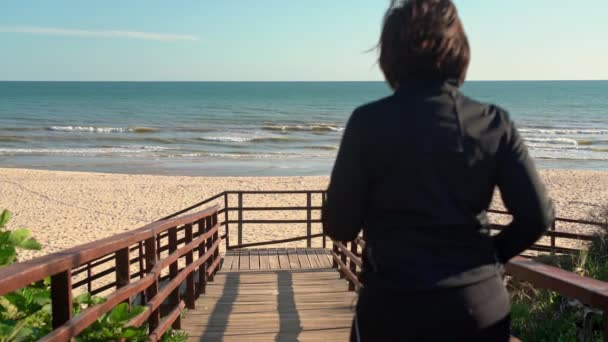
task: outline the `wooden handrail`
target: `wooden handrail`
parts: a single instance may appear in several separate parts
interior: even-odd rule
[[[536,287],[548,289],[552,290],[571,298],[577,299],[583,303],[603,310],[608,312],[608,282],[600,281],[592,278],[584,277],[578,274],[537,262],[521,257],[516,257],[504,266],[508,274],[518,279],[530,282]]]
[[[312,234],[312,225],[322,221],[312,217],[312,211],[320,211],[322,203],[312,203],[312,195],[320,195],[323,202],[327,194],[322,190],[289,190],[284,191],[226,191],[138,229],[39,258],[23,262],[0,270],[0,296],[18,289],[49,276],[52,276],[53,325],[55,329],[45,340],[50,341],[67,340],[81,332],[99,317],[110,310],[118,303],[128,300],[139,293],[147,309],[128,324],[138,327],[147,321],[151,332],[150,340],[158,340],[169,325],[179,326],[179,312],[184,306],[193,307],[195,298],[205,291],[205,283],[212,280],[220,266],[219,247],[224,238],[228,249],[250,247],[268,244],[306,240],[309,247],[313,238],[323,238],[323,248],[326,240],[324,234]],[[520,258],[516,258],[506,266],[510,275],[532,282],[536,286],[552,289],[582,302],[608,311],[608,284]],[[365,242],[361,237],[352,242],[334,242],[332,253],[333,265],[349,283],[349,290],[356,290],[362,286],[358,278],[362,263],[359,251],[365,248]],[[243,228],[245,224],[275,224],[279,223],[306,223],[306,236],[273,241],[243,244]],[[108,297],[105,303],[86,309],[75,317],[71,318],[72,296],[72,287],[86,285],[89,292],[96,293],[116,288]],[[259,195],[305,194],[306,204],[301,206],[252,207],[243,205],[243,195]],[[589,241],[593,239],[591,235],[557,232],[554,227],[545,235],[551,239],[551,245],[536,245],[537,250],[556,252],[568,252],[577,250],[555,246],[555,238]],[[244,212],[283,211],[306,212],[306,219],[283,220],[264,219],[244,220]],[[97,288],[92,288],[91,281],[116,274],[116,281]],[[223,207],[221,211],[218,205],[191,214],[187,213],[203,205],[223,198]],[[230,245],[229,224],[237,224],[237,245]],[[602,223],[558,218],[561,222],[601,226]],[[161,304],[169,302],[169,316],[161,317],[159,308]],[[238,207],[229,207],[229,195],[238,195]],[[184,283],[187,293],[183,302],[180,297],[179,289]],[[185,259],[185,267],[178,268],[178,261]],[[218,222],[218,214],[225,214],[223,222]],[[221,226],[225,227],[225,234],[220,237],[219,232]],[[138,270],[131,272],[130,265],[138,265]],[[508,212],[494,211],[490,213],[509,215]],[[160,276],[165,268],[169,268],[168,275]],[[238,220],[231,219],[230,213],[238,215]],[[107,266],[99,272],[92,268]],[[493,225],[493,229],[503,229],[501,225]],[[197,271],[198,287],[194,282]],[[72,285],[72,279],[79,279]]]
[[[602,281],[587,277],[552,266],[544,264],[519,256],[505,265],[507,274],[521,280],[531,283],[534,287],[552,290],[566,297],[572,298],[592,307],[600,309],[604,312],[604,317],[608,318],[608,282]],[[362,259],[355,254],[357,246],[364,248],[366,241],[359,237],[353,241],[344,243],[333,241],[334,247],[331,253],[334,260],[333,265],[349,283],[349,290],[355,290],[363,286],[356,275],[356,266],[362,267]],[[608,320],[605,320],[604,341],[608,341]],[[346,247],[350,242],[351,250]],[[349,260],[350,268],[345,260]]]
[[[556,216],[555,221],[559,222],[572,223],[589,225],[602,226],[605,224],[601,222],[597,222],[586,220],[573,219],[567,218],[557,217]],[[508,211],[491,209],[486,211],[489,213],[507,215],[511,216],[512,215]]]
[[[233,224],[237,225],[237,244],[231,244],[230,234],[227,234],[227,249],[253,247],[254,245],[243,243],[244,226],[250,224],[306,224],[308,228],[313,224],[318,224],[322,221],[317,218],[312,219],[311,211],[317,212],[321,210],[323,202],[327,195],[326,190],[282,190],[278,191],[268,190],[259,190],[245,191],[229,190],[215,196],[211,199],[217,199],[224,195],[224,207],[220,212],[226,215],[223,223],[226,227]],[[557,239],[570,239],[580,241],[590,241],[595,237],[591,234],[577,234],[559,231],[554,226],[544,235],[551,239],[546,245],[540,244],[533,247],[533,249],[555,253],[569,253],[581,250],[580,248],[569,249],[557,246]],[[300,195],[304,195],[302,205],[270,206],[269,207],[244,205],[243,200],[244,195],[251,195],[254,199],[256,195]],[[246,212],[279,211],[304,212],[308,213],[306,219],[244,219]],[[584,220],[576,220],[564,218],[557,218],[556,223],[573,223],[601,227],[603,223]],[[487,210],[490,214],[511,215],[507,211]],[[505,225],[493,225],[492,229],[501,230]],[[321,197],[317,196],[314,204],[310,199],[312,195],[321,195]],[[263,246],[264,242],[256,242],[254,246]],[[232,201],[228,201],[231,194],[239,197],[232,197]],[[324,248],[326,236],[322,234]],[[311,240],[307,238],[307,245],[311,245]],[[268,244],[274,243],[269,240]]]
[[[0,269],[0,295],[6,294],[51,275],[51,295],[53,318],[53,331],[42,339],[42,341],[67,341],[78,335],[103,315],[111,310],[119,303],[129,301],[137,295],[145,293],[146,309],[129,323],[134,326],[139,326],[148,320],[151,340],[158,340],[170,325],[179,328],[180,312],[186,304],[180,298],[181,286],[185,284],[186,298],[190,307],[194,308],[194,300],[201,294],[206,282],[212,280],[220,265],[219,246],[223,240],[219,236],[220,224],[217,219],[219,207],[215,206],[198,212],[152,223],[130,232],[124,233],[94,242]],[[104,290],[117,288],[107,296],[105,302],[87,308],[72,319],[72,270],[87,265],[87,281],[90,289],[90,282],[94,279],[115,274],[115,281],[100,288]],[[99,266],[114,261],[116,265],[94,275],[90,271],[91,265]],[[161,318],[160,305],[169,305],[170,314]],[[140,263],[140,270],[132,274],[130,265]],[[178,269],[178,261],[185,256],[185,267]],[[197,290],[194,281],[195,271],[199,274],[199,285]],[[129,256],[133,252],[139,252],[139,257],[134,259]],[[165,277],[161,277],[163,271],[168,268],[170,273]],[[168,256],[159,254],[161,250],[168,250]],[[178,240],[178,232],[182,232],[186,235]],[[167,282],[161,283],[161,279],[167,278]],[[140,247],[145,244],[145,251]],[[140,278],[132,282],[133,278]]]
[[[92,242],[38,258],[25,261],[0,269],[0,295],[6,294],[49,276],[73,269],[132,245],[155,236],[164,231],[176,226],[194,222],[216,213],[219,207],[216,205],[200,212],[167,220],[154,222],[137,229]]]
[[[362,259],[356,255],[358,243],[354,241],[350,242],[351,247],[350,251],[347,247],[348,242],[341,242],[333,240],[333,248],[331,252],[333,259],[333,268],[335,268],[339,271],[342,278],[347,278],[349,285],[348,287],[349,291],[359,290],[363,286],[358,277],[357,267],[362,268]]]

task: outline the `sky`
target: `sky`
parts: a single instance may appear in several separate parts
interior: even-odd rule
[[[377,53],[374,49],[379,35],[382,17],[389,0],[304,0],[296,1],[274,0],[183,0],[179,1],[157,0],[3,0],[0,15],[0,80],[45,80],[212,81],[354,81],[383,80],[376,62]],[[608,0],[455,0],[472,46],[472,60],[468,80],[535,80],[608,79]]]

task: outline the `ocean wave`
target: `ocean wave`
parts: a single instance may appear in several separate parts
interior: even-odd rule
[[[0,148],[0,155],[93,155],[116,154],[138,154],[155,152],[167,150],[167,148],[159,146],[119,146],[115,147],[104,147],[82,148]]]
[[[588,151],[588,153],[582,154],[578,153],[574,154],[562,153],[547,153],[549,152],[535,153],[533,150],[532,155],[533,157],[538,159],[559,160],[572,160],[595,161],[608,161],[608,153],[597,153]]]
[[[573,139],[565,138],[542,138],[530,137],[526,137],[523,139],[527,142],[532,144],[537,143],[541,144],[560,145],[578,146],[579,145],[577,140]]]
[[[51,126],[46,129],[51,131],[66,132],[76,132],[99,133],[147,133],[156,132],[157,129],[146,127],[107,127],[85,126]]]
[[[305,147],[306,149],[321,150],[333,151],[338,150],[339,147],[336,145],[321,145],[319,146],[307,146]]]
[[[28,127],[0,127],[0,131],[18,132],[22,132],[35,131],[40,130],[40,128]]]
[[[247,160],[270,159],[275,159],[279,160],[284,159],[322,158],[332,157],[332,154],[324,153],[308,153],[274,152],[263,151],[257,152],[212,152],[202,151],[196,152],[169,153],[157,155],[160,157],[173,158],[211,158],[228,159]]]
[[[26,138],[17,136],[0,136],[0,142],[27,142],[28,140]]]
[[[176,127],[178,128],[174,128],[173,130],[181,132],[186,132],[201,133],[217,131],[218,130],[213,128],[199,127]]]
[[[331,156],[329,154],[313,153],[280,153],[266,152],[234,153],[229,153],[213,152],[211,153],[207,153],[206,156],[210,157],[232,159],[291,159],[314,158],[326,158]]]
[[[202,141],[212,142],[235,143],[262,143],[267,142],[271,143],[292,142],[302,141],[302,139],[298,139],[286,137],[262,137],[240,136],[209,136],[205,137],[199,137],[198,139]]]
[[[560,129],[562,128],[556,129],[549,129],[527,128],[522,128],[518,131],[523,134],[534,134],[539,135],[537,134],[548,135],[608,135],[608,129]]]
[[[344,128],[334,124],[313,123],[309,125],[283,125],[271,124],[263,126],[262,129],[271,131],[286,132],[292,131],[297,132],[340,132],[344,130]]]

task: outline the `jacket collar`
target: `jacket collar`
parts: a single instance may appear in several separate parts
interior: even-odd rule
[[[429,93],[451,93],[458,92],[460,84],[459,80],[454,78],[450,78],[448,79],[444,79],[422,80],[406,82],[402,84],[395,90],[395,94]]]

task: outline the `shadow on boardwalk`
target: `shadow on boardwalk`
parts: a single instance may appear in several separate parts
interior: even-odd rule
[[[280,329],[275,339],[276,342],[283,341],[289,342],[298,341],[298,337],[302,330],[300,318],[296,305],[293,287],[292,273],[285,271],[279,271],[277,280],[278,284],[279,292],[277,296],[279,319]],[[287,318],[293,315],[292,320]]]

